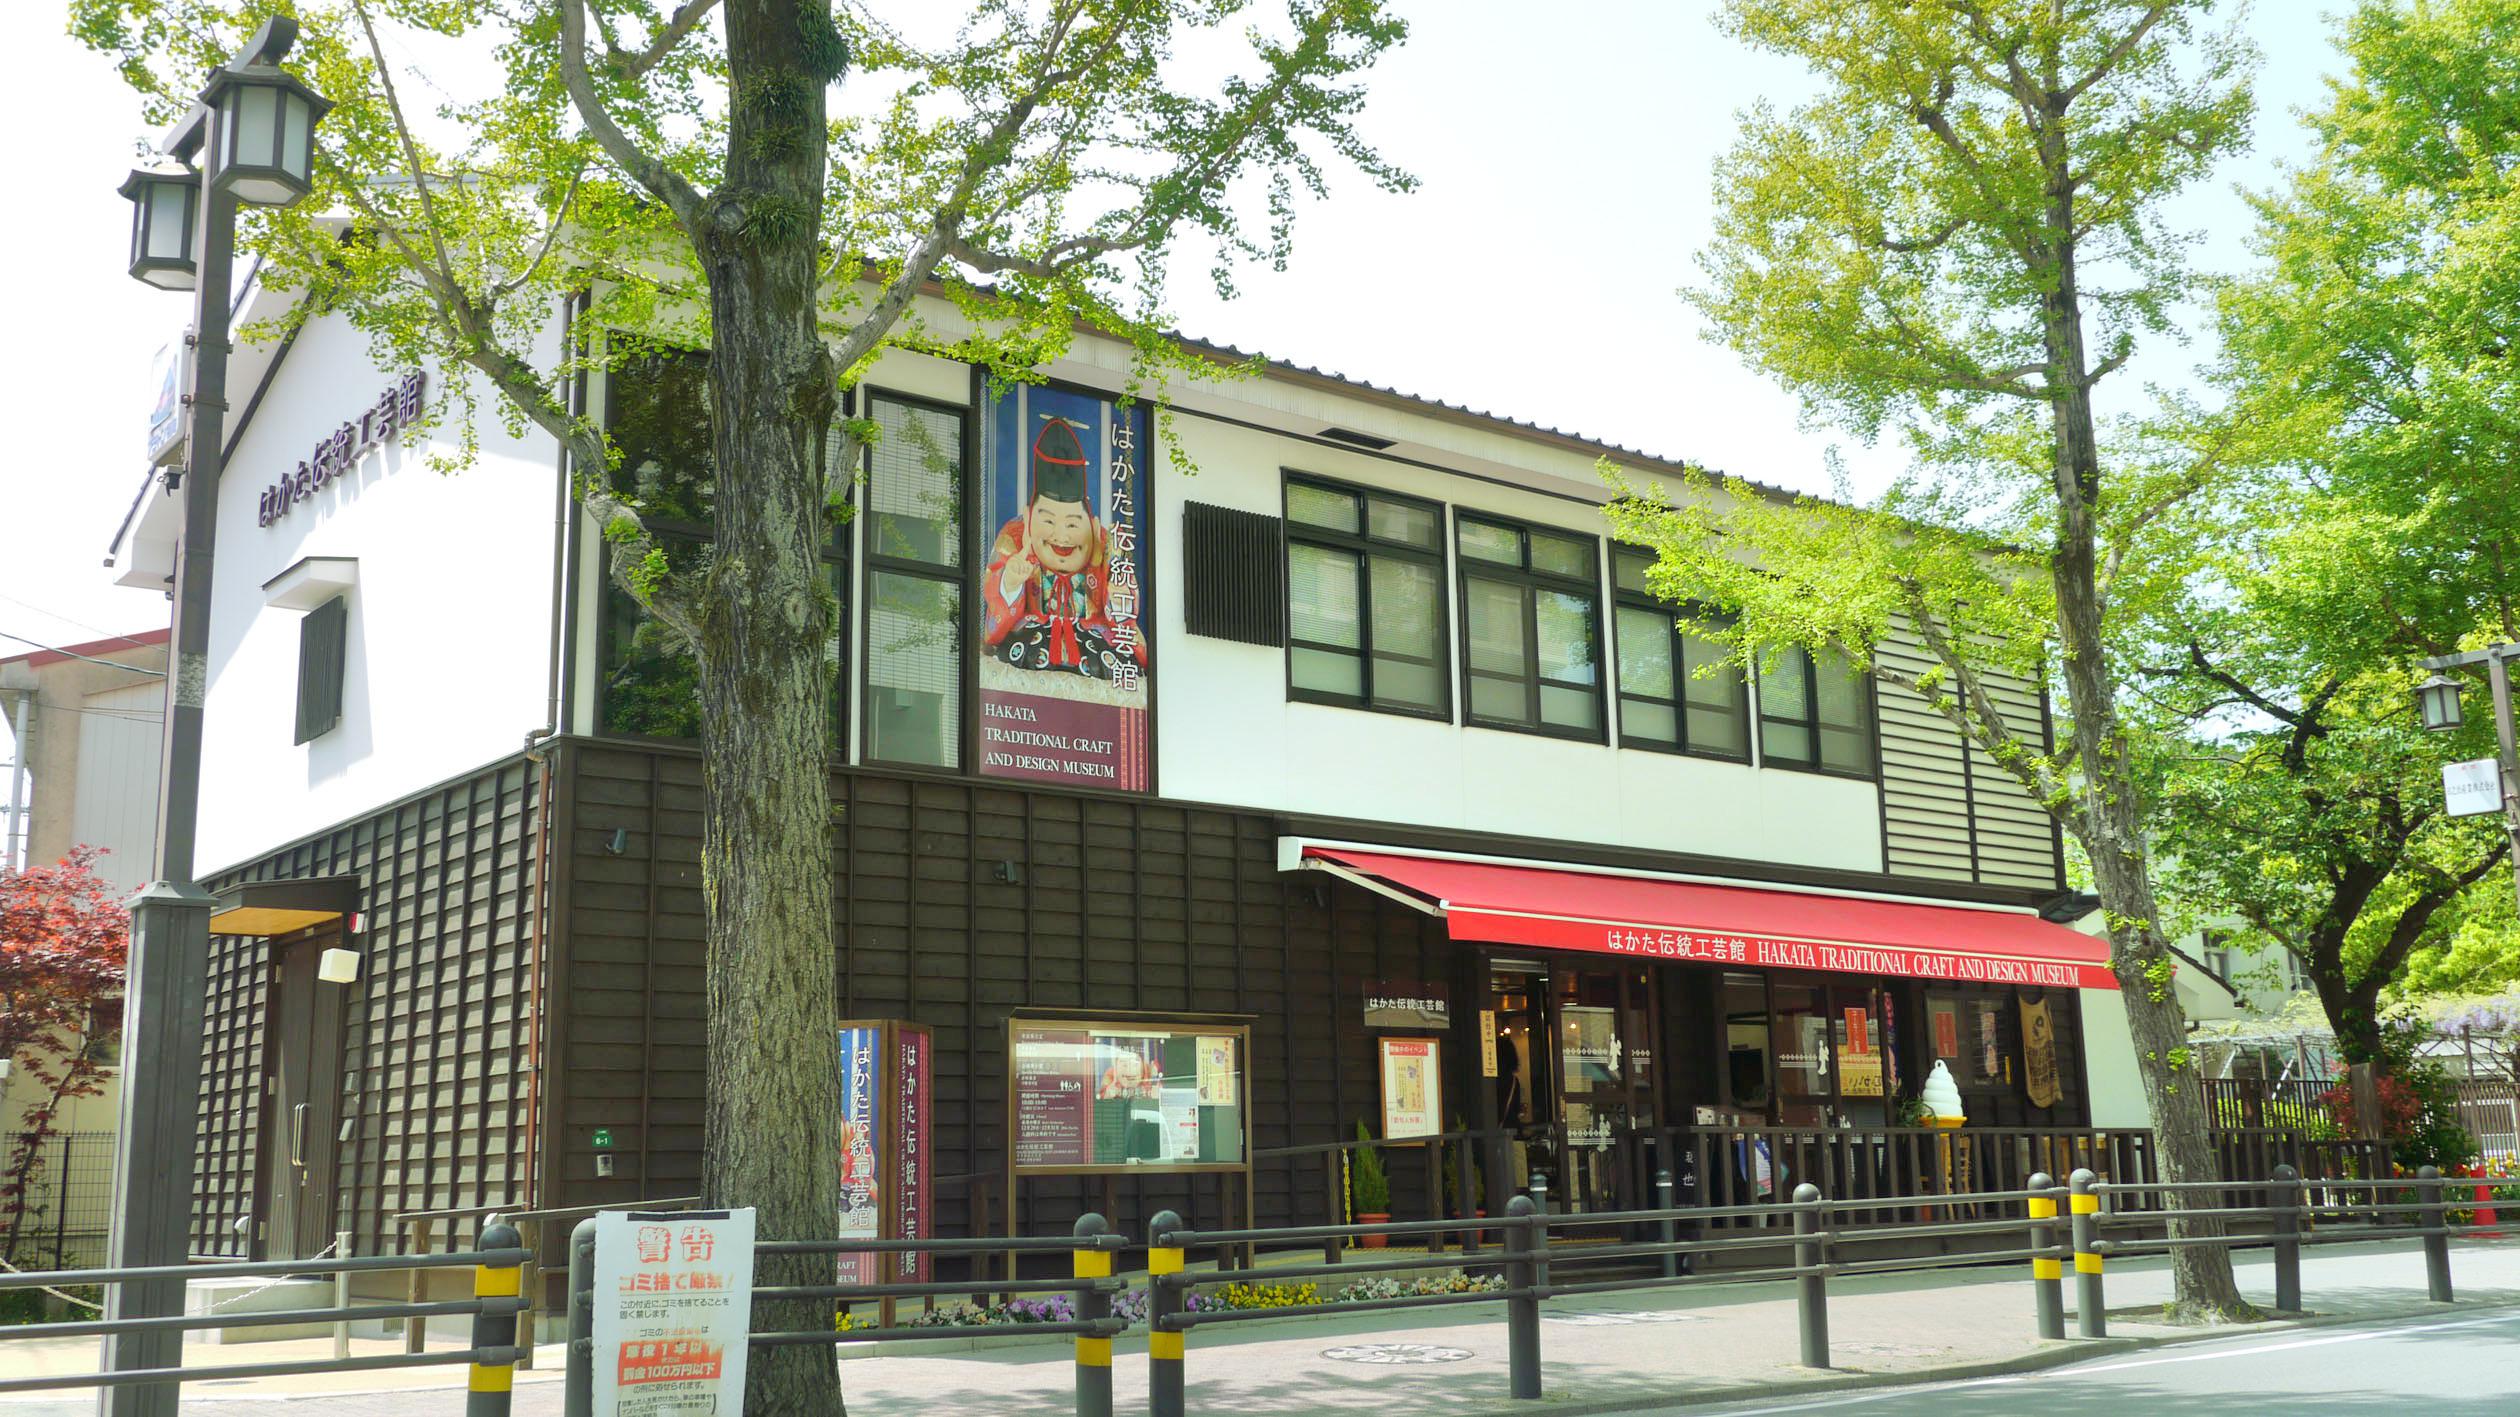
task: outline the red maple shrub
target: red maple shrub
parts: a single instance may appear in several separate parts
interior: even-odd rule
[[[108,883],[91,869],[100,851],[82,845],[51,867],[0,870],[0,1058],[8,1061],[10,1078],[33,1098],[17,1117],[0,1170],[0,1258],[14,1261],[44,1146],[67,1102],[101,1092],[108,1067],[103,1045],[120,1027],[130,918]]]

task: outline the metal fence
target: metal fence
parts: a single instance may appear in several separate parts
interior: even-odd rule
[[[27,1159],[24,1177],[9,1176],[5,1204],[0,1204],[0,1259],[19,1267],[65,1268],[101,1253],[111,1216],[114,1134],[109,1131],[82,1131],[12,1137],[0,1151],[0,1160]]]
[[[0,1289],[97,1287],[108,1291],[108,1315],[129,1307],[155,1307],[165,1312],[0,1327],[0,1344],[48,1338],[118,1336],[137,1339],[125,1352],[137,1364],[103,1372],[0,1378],[0,1394],[140,1385],[146,1386],[433,1366],[469,1365],[467,1417],[507,1417],[516,1362],[519,1267],[527,1257],[512,1226],[494,1225],[484,1231],[479,1250],[430,1256],[382,1256],[16,1273],[0,1272]],[[358,1320],[398,1318],[415,1323],[433,1316],[469,1316],[473,1322],[470,1344],[461,1350],[350,1356],[339,1341],[331,1358],[255,1363],[188,1365],[182,1361],[181,1336],[189,1331],[271,1326],[342,1325]],[[336,1299],[330,1307],[279,1311],[180,1313],[184,1285],[196,1279],[334,1277]],[[348,1276],[367,1272],[462,1267],[474,1272],[470,1298],[415,1303],[350,1306],[343,1291]]]
[[[792,1307],[812,1303],[831,1320],[819,1328],[751,1333],[752,1349],[793,1345],[841,1345],[887,1340],[939,1340],[1073,1334],[1076,1407],[1079,1417],[1112,1417],[1111,1342],[1130,1322],[1112,1314],[1112,1301],[1124,1286],[1113,1274],[1113,1258],[1129,1242],[1098,1214],[1087,1213],[1068,1237],[898,1240],[770,1241],[755,1246],[756,1259],[829,1258],[835,1275],[841,1254],[896,1256],[1006,1256],[1010,1275],[1017,1255],[1067,1252],[1071,1257],[1072,1277],[1066,1280],[1028,1280],[1021,1287],[1028,1291],[1073,1294],[1076,1317],[1071,1321],[1032,1323],[1015,1330],[1003,1325],[897,1325],[891,1322],[891,1300],[955,1297],[971,1292],[971,1282],[892,1282],[869,1284],[767,1284],[754,1287],[753,1304]],[[581,1220],[571,1237],[568,1292],[569,1340],[564,1399],[565,1417],[591,1417],[594,1412],[593,1310],[595,1221]],[[838,1305],[872,1301],[882,1306],[886,1318],[873,1327],[842,1328],[837,1322]]]
[[[1996,1261],[2029,1262],[2034,1318],[2042,1338],[2065,1338],[2062,1274],[2069,1259],[2077,1276],[2079,1336],[2106,1337],[2104,1274],[2108,1257],[2159,1252],[2189,1245],[2269,1247],[2274,1251],[2278,1310],[2300,1310],[2300,1249],[2307,1245],[2416,1236],[2425,1247],[2429,1298],[2451,1301],[2448,1237],[2466,1227],[2450,1223],[2444,1181],[2433,1168],[2371,1190],[2368,1202],[2334,1199],[2316,1209],[2300,1176],[2283,1166],[2266,1183],[2109,1182],[2082,1168],[2063,1185],[2040,1173],[2019,1190],[1954,1193],[1937,1197],[1947,1215],[1986,1215],[1883,1227],[1860,1223],[1882,1209],[1909,1205],[1905,1199],[1828,1199],[1806,1181],[1785,1204],[1681,1207],[1613,1213],[1550,1214],[1542,1197],[1517,1196],[1500,1219],[1194,1232],[1168,1212],[1150,1223],[1150,1414],[1179,1417],[1186,1412],[1187,1336],[1196,1329],[1310,1314],[1502,1303],[1507,1314],[1510,1397],[1537,1400],[1542,1394],[1540,1301],[1562,1297],[1789,1278],[1795,1281],[1801,1363],[1814,1369],[1831,1367],[1828,1285],[1832,1278]],[[1185,1263],[1193,1249],[1330,1244],[1376,1235],[1414,1238],[1456,1234],[1472,1227],[1503,1233],[1505,1250],[1493,1259],[1464,1257],[1463,1269],[1495,1274],[1502,1288],[1246,1310],[1191,1309],[1187,1297],[1202,1281]],[[1778,1243],[1773,1235],[1722,1231],[1716,1223],[1781,1211],[1791,1214],[1790,1262],[1745,1269],[1685,1273],[1688,1258]],[[1839,1240],[1999,1237],[1999,1248],[1960,1256],[1843,1260],[1832,1253]],[[1423,1270],[1423,1259],[1270,1268],[1272,1280]],[[1598,1232],[1607,1225],[1650,1238],[1570,1246],[1570,1232]],[[2306,1224],[2324,1213],[2380,1222],[2311,1233]],[[2163,1237],[2106,1238],[2139,1228],[2168,1230]],[[2140,1202],[2141,1210],[2111,1212],[2111,1200]]]

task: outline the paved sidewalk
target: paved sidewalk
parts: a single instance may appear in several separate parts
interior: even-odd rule
[[[2037,1340],[2025,1265],[1836,1280],[1830,1287],[1834,1372],[1801,1369],[1791,1286],[1783,1283],[1744,1284],[1553,1301],[1544,1306],[1545,1404],[1508,1404],[1502,1306],[1288,1319],[1197,1330],[1189,1340],[1189,1402],[1193,1411],[1305,1414],[1458,1414],[1483,1411],[1589,1411],[2015,1369],[2088,1355],[2094,1345]],[[871,1355],[849,1358],[842,1371],[853,1417],[948,1413],[1067,1414],[1073,1375],[1065,1345],[1038,1339],[928,1356]],[[2315,1248],[2304,1254],[2303,1291],[2314,1316],[2367,1318],[2447,1312],[2425,1302],[2421,1249],[2404,1243]],[[219,1417],[450,1417],[463,1411],[460,1371],[405,1376],[428,1387],[323,1396],[256,1383],[201,1383],[188,1388],[186,1406]],[[2108,1278],[2113,1347],[2198,1336],[2157,1321],[2171,1283],[2161,1260],[2113,1263]],[[2520,1241],[2458,1243],[2452,1263],[2462,1308],[2520,1304]],[[546,1349],[543,1370],[521,1376],[515,1410],[526,1417],[558,1417],[557,1349]],[[1114,1376],[1120,1412],[1144,1411],[1146,1368],[1141,1334],[1121,1341]],[[0,1398],[0,1417],[86,1417],[92,1397]],[[2238,1257],[2243,1290],[2262,1301],[2272,1295],[2271,1259],[2254,1251]],[[187,1352],[196,1363],[275,1357],[282,1344]],[[389,1387],[381,1377],[352,1375],[332,1381],[330,1390]],[[24,1372],[27,1359],[0,1347],[0,1371]],[[93,1347],[82,1340],[74,1357],[92,1361]]]

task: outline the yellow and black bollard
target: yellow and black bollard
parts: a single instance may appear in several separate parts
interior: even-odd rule
[[[483,1306],[475,1316],[471,1344],[476,1356],[470,1369],[465,1417],[510,1417],[514,1368],[517,1351],[521,1266],[512,1260],[504,1265],[480,1264],[474,1271],[474,1296]],[[483,1228],[476,1246],[482,1251],[516,1250],[522,1245],[518,1229],[504,1222],[495,1222]],[[491,1355],[505,1351],[505,1361],[491,1361]]]
[[[2038,1331],[2042,1339],[2061,1340],[2065,1337],[2062,1308],[2062,1261],[2054,1252],[2056,1246],[2055,1221],[2058,1214],[2054,1179],[2043,1171],[2028,1178],[2027,1214]]]
[[[1078,1417],[1113,1417],[1112,1338],[1106,1334],[1079,1334],[1075,1340],[1075,1411]],[[1096,1282],[1110,1277],[1113,1269],[1111,1251],[1091,1247],[1091,1242],[1108,1233],[1108,1225],[1101,1215],[1088,1212],[1076,1221],[1072,1233],[1080,1243],[1072,1252],[1074,1278]],[[1091,1322],[1108,1317],[1111,1300],[1106,1289],[1078,1289],[1074,1309],[1080,1321]]]
[[[1166,1329],[1165,1324],[1181,1307],[1182,1289],[1168,1281],[1184,1272],[1184,1248],[1164,1243],[1169,1236],[1185,1228],[1176,1212],[1160,1211],[1149,1223],[1149,1301],[1148,1305],[1149,1381],[1149,1410],[1153,1417],[1184,1417],[1186,1332]]]
[[[2092,1189],[2098,1178],[2093,1171],[2086,1168],[2075,1170],[2069,1178],[2070,1222],[2077,1282],[2077,1325],[2080,1338],[2106,1338],[2105,1302],[2103,1288],[2103,1258],[2098,1249],[2098,1218],[2101,1196]]]

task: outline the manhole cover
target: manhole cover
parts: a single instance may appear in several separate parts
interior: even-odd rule
[[[1696,1321],[1695,1315],[1665,1311],[1570,1311],[1542,1314],[1544,1321],[1575,1326],[1616,1326],[1638,1324],[1677,1323]]]
[[[1448,1363],[1462,1361],[1475,1355],[1469,1350],[1454,1347],[1409,1343],[1347,1345],[1324,1350],[1321,1356],[1337,1361],[1388,1365]]]

